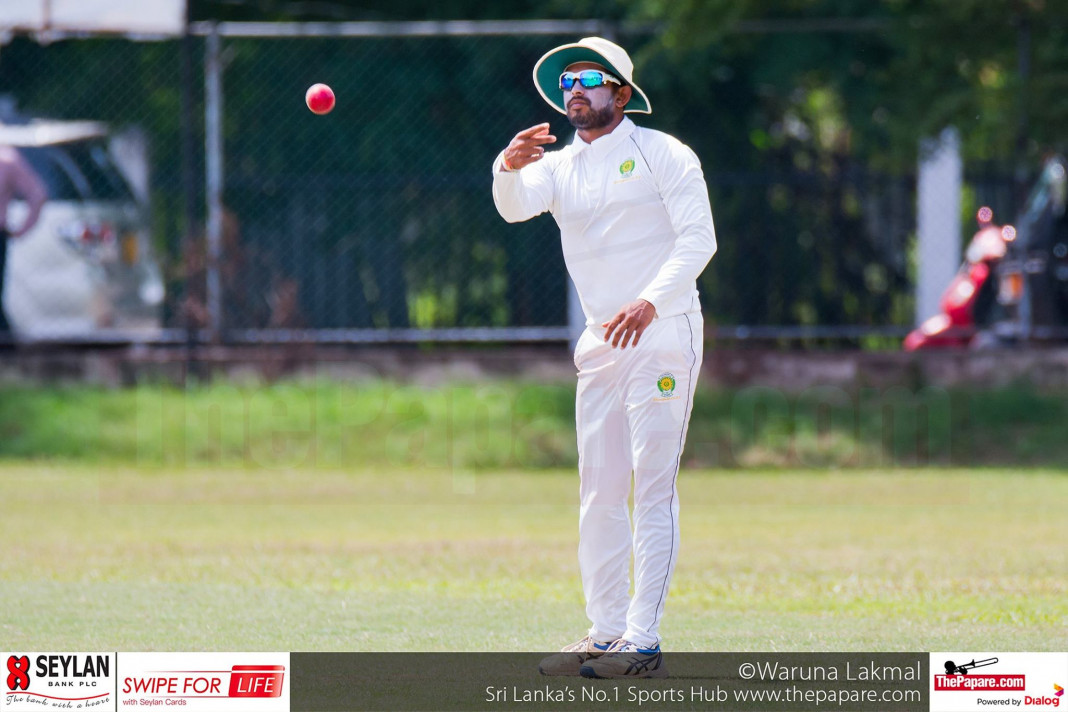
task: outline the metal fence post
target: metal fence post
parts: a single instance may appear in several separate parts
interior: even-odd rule
[[[963,171],[958,132],[953,128],[947,128],[935,139],[927,139],[921,144],[917,189],[917,214],[918,270],[916,288],[916,323],[921,324],[925,320],[939,313],[941,294],[958,269],[961,256],[961,218],[960,214],[962,175]]]
[[[207,212],[206,245],[207,249],[206,272],[206,298],[209,321],[208,327],[211,341],[217,342],[221,339],[222,323],[222,306],[221,283],[219,270],[222,256],[223,212],[223,105],[222,82],[223,63],[217,26],[213,24],[206,38],[205,78],[206,192]]]

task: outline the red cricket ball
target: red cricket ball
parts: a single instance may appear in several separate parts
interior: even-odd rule
[[[305,97],[307,106],[313,113],[321,115],[329,113],[335,107],[335,96],[333,90],[325,84],[317,83],[309,87]]]

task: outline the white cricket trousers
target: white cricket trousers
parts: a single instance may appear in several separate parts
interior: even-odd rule
[[[703,322],[700,312],[654,320],[642,335],[638,348],[615,349],[603,341],[604,328],[587,327],[574,350],[578,377],[576,412],[580,481],[579,562],[592,637],[603,642],[623,638],[642,647],[653,647],[660,642],[658,631],[679,546],[677,478],[703,352]],[[633,532],[628,505],[633,475]],[[634,593],[630,595],[630,570],[633,553]]]

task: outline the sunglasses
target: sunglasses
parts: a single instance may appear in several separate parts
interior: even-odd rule
[[[610,82],[622,86],[622,82],[614,76],[598,70],[587,69],[576,72],[565,72],[561,74],[559,81],[560,89],[564,91],[571,91],[577,81],[584,88],[593,88],[598,87]]]

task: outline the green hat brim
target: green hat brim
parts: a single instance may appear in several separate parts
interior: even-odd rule
[[[559,112],[566,114],[566,108],[563,102],[563,93],[559,86],[559,78],[568,66],[580,62],[592,62],[603,66],[622,81],[626,82],[619,70],[601,54],[587,47],[576,45],[566,45],[545,55],[534,68],[534,79],[536,87],[543,98]],[[651,114],[651,108],[647,97],[637,85],[628,83],[632,90],[632,97],[624,109],[624,113],[642,113]]]

